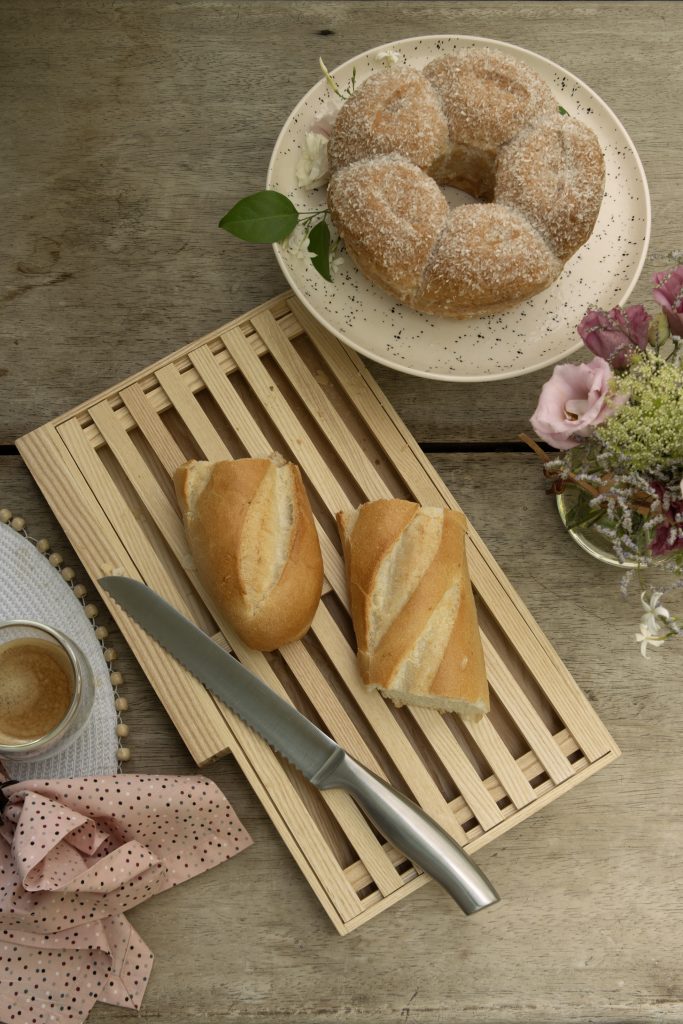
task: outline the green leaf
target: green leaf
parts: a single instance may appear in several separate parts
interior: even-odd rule
[[[569,116],[567,110],[565,109],[560,105],[558,108],[559,113],[564,116]]]
[[[671,333],[665,313],[661,312],[652,317],[648,329],[648,343],[658,349],[669,339]]]
[[[311,254],[311,259],[314,267],[326,280],[331,281],[330,264],[329,260],[330,252],[330,232],[327,224],[325,220],[321,220],[309,233],[309,250]]]
[[[599,521],[606,513],[604,509],[593,509],[582,518],[577,515],[567,515],[567,525],[570,530],[575,530],[581,527],[585,527],[593,525]]]
[[[293,231],[299,220],[299,214],[289,198],[275,190],[265,190],[239,200],[219,222],[219,227],[246,241],[263,243],[281,241]]]

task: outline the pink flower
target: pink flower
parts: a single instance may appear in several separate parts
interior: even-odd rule
[[[577,330],[587,347],[595,354],[608,361],[614,369],[623,369],[629,365],[631,356],[635,348],[643,349],[647,346],[650,316],[642,305],[633,305],[625,308],[616,307],[608,312],[601,310],[589,310],[578,326]]]
[[[678,266],[669,270],[653,274],[653,281],[656,286],[653,292],[653,298],[662,307],[672,332],[679,337],[683,337],[683,266]]]
[[[567,450],[579,444],[582,438],[590,435],[596,427],[611,415],[617,407],[626,401],[625,396],[610,396],[609,387],[613,374],[605,359],[596,356],[589,364],[563,364],[555,367],[551,378],[542,388],[537,407],[530,421],[538,436],[558,449]]]

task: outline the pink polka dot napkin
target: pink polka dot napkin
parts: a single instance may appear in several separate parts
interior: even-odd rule
[[[88,778],[22,782],[2,787],[6,801],[0,823],[0,1020],[5,1024],[68,1024],[84,1020],[96,1000],[139,1009],[152,966],[153,955],[123,915],[127,909],[228,859],[252,843],[220,789],[203,777],[120,775]]]

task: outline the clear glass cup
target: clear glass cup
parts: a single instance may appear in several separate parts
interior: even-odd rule
[[[0,759],[15,761],[32,761],[54,754],[70,745],[84,728],[91,714],[94,700],[94,679],[89,663],[80,648],[66,635],[53,627],[27,620],[14,620],[0,623]]]

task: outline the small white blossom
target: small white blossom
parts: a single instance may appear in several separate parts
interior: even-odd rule
[[[399,51],[389,49],[388,50],[384,50],[375,55],[374,59],[377,63],[382,65],[387,68],[390,68],[403,59]]]
[[[308,132],[305,139],[304,148],[297,163],[295,172],[298,185],[303,188],[314,190],[326,181],[329,172],[328,167],[327,151],[328,139],[325,135],[317,132]]]
[[[330,269],[331,275],[333,279],[336,277],[336,273],[344,266],[344,258],[340,255],[336,255],[331,258],[330,263]]]
[[[641,631],[635,634],[636,641],[640,643],[641,654],[644,658],[648,658],[647,648],[650,646],[657,648],[664,644],[666,637],[659,636],[652,636],[642,630],[642,625],[641,627]]]
[[[321,114],[314,123],[311,130],[313,132],[329,138],[335,122],[341,108],[341,103],[336,98],[330,98],[327,102]]]
[[[311,254],[309,248],[309,236],[303,225],[297,225],[293,232],[287,238],[283,246],[291,255],[300,260],[308,260]]]
[[[648,657],[647,649],[649,645],[655,648],[662,646],[670,632],[669,621],[671,617],[669,611],[660,604],[663,592],[653,591],[648,599],[644,590],[641,594],[641,604],[645,611],[640,623],[640,630],[636,635],[636,641],[640,643],[641,655],[646,658]]]

